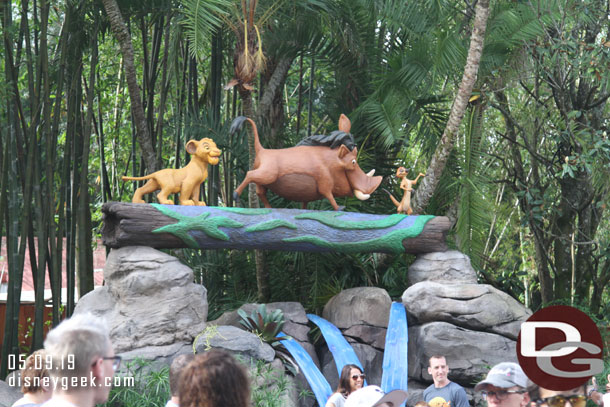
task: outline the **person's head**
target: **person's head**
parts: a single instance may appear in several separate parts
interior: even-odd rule
[[[427,402],[422,400],[423,401],[419,401],[413,406],[416,407],[429,407],[428,403]]]
[[[371,385],[359,389],[350,394],[345,403],[345,407],[399,407],[407,398],[407,392],[400,390],[394,390],[388,393],[384,393],[380,387]]]
[[[529,395],[532,400],[536,401],[538,407],[585,407],[587,400],[585,385],[583,385],[573,389],[564,391],[554,391],[532,384],[528,387],[529,391]]]
[[[171,364],[169,373],[169,377],[170,391],[172,397],[178,397],[179,389],[179,382],[180,376],[184,368],[194,359],[195,355],[191,353],[187,354],[183,354],[175,357]]]
[[[39,349],[26,358],[23,368],[21,371],[21,390],[23,394],[35,394],[39,396],[41,400],[48,400],[52,394],[50,382],[45,383],[45,380],[48,381],[49,375],[46,360],[47,355],[44,349]]]
[[[428,372],[432,377],[435,387],[443,387],[449,383],[448,377],[449,369],[445,357],[441,355],[434,355],[429,358],[429,363]]]
[[[202,354],[196,355],[192,361],[184,368],[179,381],[179,398],[181,407],[250,407],[250,382],[245,367],[236,361],[234,357],[225,351],[214,349]]]
[[[337,388],[337,392],[341,393],[347,396],[356,390],[363,387],[364,380],[365,376],[362,371],[357,365],[351,364],[346,364],[342,369],[341,374],[339,380],[339,384]]]
[[[57,391],[74,392],[88,391],[92,392],[94,403],[100,403],[106,401],[111,386],[108,379],[113,377],[115,369],[120,365],[120,357],[116,356],[113,350],[105,323],[100,319],[90,314],[78,314],[65,320],[49,332],[44,343],[45,350],[51,357],[52,367],[49,371],[51,376],[59,378],[68,378],[66,388],[61,387],[53,390]],[[73,377],[77,377],[78,387],[71,386]],[[89,377],[95,380],[94,384],[88,382]]]
[[[489,407],[527,407],[530,401],[530,398],[527,391],[528,384],[528,380],[522,369],[517,363],[509,362],[504,362],[494,366],[488,373],[485,379],[475,386],[475,391],[481,392]]]

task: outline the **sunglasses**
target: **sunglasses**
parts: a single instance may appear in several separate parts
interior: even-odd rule
[[[527,392],[524,390],[502,390],[500,391],[482,391],[481,393],[484,400],[486,400],[491,397],[495,397],[497,400],[502,401],[506,399],[510,394],[523,394]]]
[[[578,395],[566,396],[559,395],[541,399],[537,401],[538,405],[545,403],[550,407],[564,407],[566,402],[570,402],[573,407],[585,407],[587,401],[587,397],[583,395]]]
[[[361,374],[359,375],[355,375],[351,376],[352,381],[353,380],[357,380],[359,378],[363,380],[364,380],[366,376],[364,375],[366,374]]]

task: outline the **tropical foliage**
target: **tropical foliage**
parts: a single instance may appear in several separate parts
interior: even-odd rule
[[[212,168],[202,194],[210,205],[234,206],[232,193],[253,161],[250,135],[228,133],[229,122],[237,115],[248,114],[257,121],[264,147],[292,146],[306,135],[332,132],[341,112],[349,116],[357,143],[360,167],[384,176],[383,186],[365,203],[352,198],[340,199],[347,210],[391,214],[395,209],[381,188],[397,193],[396,167],[405,166],[411,174],[435,172],[435,151],[446,145],[445,166],[420,212],[448,216],[455,222],[449,245],[468,253],[482,281],[500,288],[534,309],[557,300],[583,306],[601,317],[607,314],[610,263],[608,215],[610,144],[608,140],[610,39],[607,2],[599,0],[500,0],[491,2],[479,70],[450,144],[443,138],[464,73],[478,8],[486,1],[452,0],[310,0],[294,2],[278,0],[82,1],[23,0],[2,2],[0,64],[0,245],[6,249],[7,313],[1,359],[18,352],[18,318],[25,259],[29,258],[36,289],[37,312],[32,332],[34,349],[42,345],[45,282],[51,283],[54,324],[59,321],[62,302],[69,316],[77,297],[93,289],[92,249],[100,237],[102,203],[129,200],[136,183],[122,183],[121,175],[141,175],[155,168],[184,166],[186,140],[206,136],[214,139],[223,152],[219,165]],[[406,270],[413,256],[315,254],[283,252],[193,251],[183,249],[172,252],[195,270],[195,280],[208,288],[211,319],[246,302],[300,301],[312,312],[319,312],[327,300],[343,288],[365,285],[384,287],[396,299],[407,286]],[[298,207],[293,203],[270,195],[274,207]],[[310,204],[310,209],[330,209],[326,201]],[[248,205],[259,204],[252,190]]]

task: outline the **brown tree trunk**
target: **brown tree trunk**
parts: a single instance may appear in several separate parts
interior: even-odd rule
[[[112,30],[120,46],[124,62],[125,74],[130,97],[132,113],[134,117],[137,131],[136,135],[143,153],[143,158],[148,171],[151,172],[158,170],[152,141],[146,120],[136,73],[134,58],[134,52],[130,35],[124,22],[116,0],[102,0],[111,25]]]
[[[467,106],[472,90],[477,78],[478,70],[483,47],[487,20],[489,12],[489,0],[479,0],[476,6],[474,23],[468,55],[461,83],[451,109],[449,118],[440,142],[429,165],[427,172],[415,194],[411,204],[415,213],[422,213],[428,204],[438,184],[453,146],[454,140]]]
[[[257,300],[262,303],[267,302],[270,298],[269,274],[266,268],[264,252],[261,250],[254,250],[255,260],[257,284]],[[248,117],[255,117],[252,99],[251,91],[239,86],[239,92],[243,108],[243,114]],[[250,183],[248,192],[249,208],[259,208],[258,196],[256,194],[256,184]],[[255,156],[254,141],[253,134],[249,126],[248,131],[249,165],[249,169],[253,168]]]

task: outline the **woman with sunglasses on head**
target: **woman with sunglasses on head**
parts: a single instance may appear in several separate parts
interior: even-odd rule
[[[343,367],[336,392],[331,395],[326,404],[325,407],[343,407],[346,399],[352,392],[363,387],[365,376],[360,368],[353,364],[348,364]]]
[[[595,401],[595,393],[599,393],[597,391],[593,391],[588,397],[586,393],[586,386],[584,385],[570,390],[562,391],[555,391],[543,388],[533,384],[529,388],[529,394],[532,400],[536,401],[538,407],[585,407],[588,399],[590,398]]]

